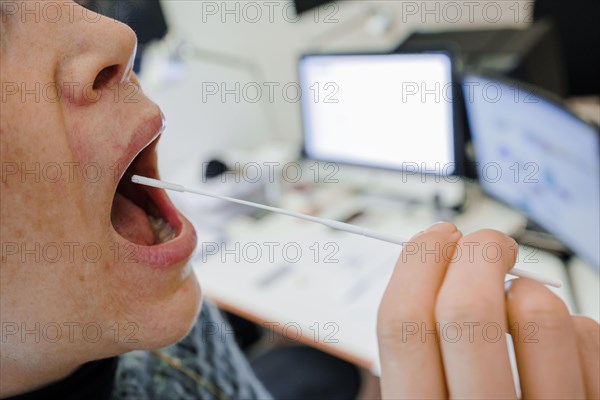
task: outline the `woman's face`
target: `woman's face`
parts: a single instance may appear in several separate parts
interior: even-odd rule
[[[73,365],[139,348],[155,348],[171,343],[187,333],[198,312],[200,295],[199,286],[187,262],[196,244],[195,232],[189,222],[175,210],[163,191],[149,189],[129,183],[132,173],[157,177],[155,145],[164,123],[160,109],[142,93],[131,70],[136,48],[136,35],[127,26],[86,10],[72,1],[1,1],[1,91],[0,150],[2,170],[1,191],[1,262],[2,368],[47,369],[68,359]]]

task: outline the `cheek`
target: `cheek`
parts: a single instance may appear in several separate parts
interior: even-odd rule
[[[114,145],[104,132],[102,128],[96,128],[93,121],[78,121],[73,123],[69,130],[69,144],[75,162],[79,165],[82,170],[86,168],[91,169],[96,165],[106,170],[110,165],[110,155],[115,150]]]
[[[82,135],[75,135],[76,140],[71,142],[67,140],[67,133],[62,119],[48,112],[44,114],[38,109],[36,121],[43,120],[46,125],[41,125],[30,118],[19,119],[18,129],[10,129],[4,121],[1,134],[2,175],[0,202],[2,225],[2,240],[20,244],[24,243],[30,248],[38,245],[42,248],[49,243],[58,243],[62,249],[66,251],[62,243],[87,243],[100,240],[109,217],[110,208],[107,204],[110,200],[99,196],[101,184],[87,184],[82,178],[84,162],[74,158],[75,148],[87,157],[94,153]],[[87,195],[89,187],[97,187],[96,193],[91,196]],[[95,174],[95,169],[88,169],[91,175]]]
[[[76,120],[70,128],[69,137],[69,141],[72,152],[77,162],[83,162],[88,160],[93,157],[94,152],[93,149],[93,145],[90,141],[92,134],[85,129],[82,129],[82,123]]]
[[[101,169],[104,177],[114,178],[114,170],[118,169],[117,162],[118,157],[126,152],[130,135],[127,128],[127,117],[118,109],[111,109],[108,104],[96,104],[90,108],[71,117],[68,140],[75,161],[80,164],[82,168]]]
[[[83,200],[80,205],[87,224],[90,229],[98,229],[97,225],[109,221],[114,189],[118,181],[120,171],[116,162],[116,155],[123,153],[122,146],[114,141],[107,132],[115,131],[99,121],[99,115],[111,115],[103,112],[89,110],[89,114],[80,113],[71,117],[68,134],[68,143],[73,159],[74,166],[72,171],[74,180],[80,184],[81,188],[80,196]]]

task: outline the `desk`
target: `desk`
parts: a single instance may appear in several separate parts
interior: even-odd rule
[[[225,236],[214,240],[204,239],[200,228],[201,247],[192,262],[206,296],[223,308],[282,334],[286,338],[297,340],[373,371],[378,371],[378,353],[375,326],[378,305],[401,249],[399,246],[328,229],[321,226],[278,215],[269,215],[257,221],[243,217],[229,225]],[[477,202],[470,212],[460,215],[453,221],[465,234],[484,227],[491,227],[510,233],[524,223],[522,216],[489,199]],[[553,290],[566,302],[571,311],[576,309],[564,264],[559,259],[547,253],[521,246],[518,267],[559,279],[566,284],[563,288]],[[374,215],[360,225],[398,235],[406,239],[435,221],[435,211],[423,207],[402,215]]]

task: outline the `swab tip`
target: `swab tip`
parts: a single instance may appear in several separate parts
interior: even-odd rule
[[[132,182],[137,184],[141,183],[141,179],[140,179],[141,177],[137,175],[133,175],[131,179]]]
[[[171,183],[158,180],[137,175],[133,175],[131,179],[132,182],[137,184],[154,187],[156,188],[176,191],[181,192],[185,192],[185,187],[181,185]]]

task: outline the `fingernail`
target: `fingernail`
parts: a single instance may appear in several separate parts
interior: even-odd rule
[[[427,227],[425,230],[428,230],[436,226],[437,225],[439,225],[445,223],[444,221],[440,221],[436,222]]]
[[[508,300],[511,300],[512,298],[512,294],[511,290],[513,283],[516,279],[509,279],[511,280],[507,280],[504,284],[505,293]]]
[[[457,231],[457,229],[455,225],[451,223],[442,221],[434,224],[433,224],[426,229],[426,231],[436,231],[448,233],[452,233]]]

